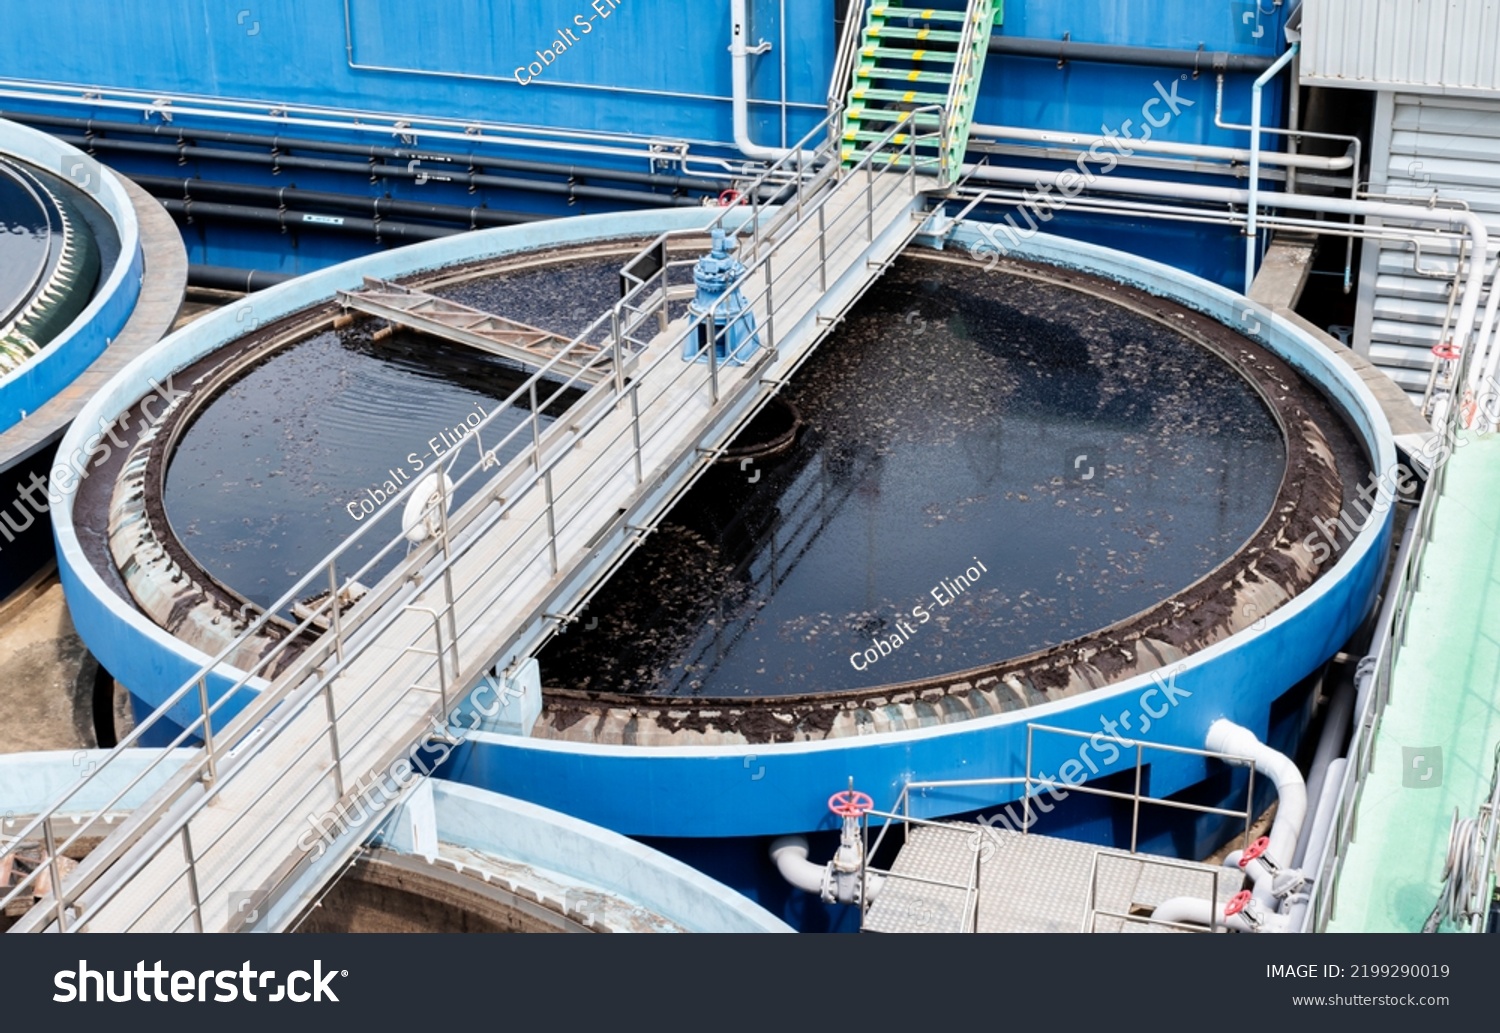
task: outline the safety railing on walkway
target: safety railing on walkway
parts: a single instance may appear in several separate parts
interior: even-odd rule
[[[1162,857],[1134,854],[1126,854],[1109,850],[1101,850],[1095,853],[1091,866],[1089,890],[1081,932],[1097,933],[1100,918],[1114,920],[1129,924],[1150,926],[1165,930],[1190,933],[1217,932],[1221,926],[1218,902],[1222,899],[1221,881],[1224,876],[1231,874],[1227,868]],[[1209,907],[1210,923],[1208,927],[1192,924],[1158,919],[1154,916],[1125,911],[1117,911],[1099,907],[1100,863],[1112,860],[1148,868],[1152,867],[1179,872],[1185,871],[1204,876],[1212,885],[1206,900],[1214,903]],[[1235,876],[1243,883],[1243,874]]]
[[[962,825],[914,818],[907,814],[870,810],[861,815],[862,836],[865,848],[860,887],[860,913],[861,931],[865,929],[871,903],[872,876],[877,884],[897,881],[960,891],[964,894],[961,906],[957,910],[957,920],[952,930],[933,929],[924,931],[935,932],[976,933],[978,929],[980,868],[982,857],[981,830],[976,828],[971,831]],[[878,851],[888,829],[894,824],[902,825],[904,837],[910,827],[924,827],[942,830],[948,834],[969,836],[972,862],[968,868],[966,882],[959,883],[876,867],[869,863],[874,851]],[[872,817],[883,822],[874,846],[870,845],[869,824]]]
[[[911,817],[911,795],[946,790],[1012,786],[1023,787],[1021,834],[1028,834],[1036,822],[1031,805],[1041,789],[1093,795],[1132,804],[1130,857],[1203,871],[1202,865],[1165,858],[1149,858],[1138,853],[1139,825],[1142,804],[1242,820],[1247,844],[1254,819],[1253,808],[1256,773],[1250,758],[1194,748],[1028,723],[1025,774],[1018,776],[973,779],[910,781],[904,785],[891,812],[870,812],[874,817],[887,819],[871,845],[866,822],[866,863],[879,852],[892,825],[901,825],[904,844],[909,825],[935,825],[952,830],[953,824],[928,821]],[[1149,796],[1142,792],[1144,764],[1147,750],[1212,759],[1248,768],[1244,809],[1236,810]],[[1113,745],[1134,752],[1134,787],[1130,794],[1088,785],[1086,781],[1074,783],[1033,774],[1035,738],[1038,733]],[[1084,923],[1086,931],[1094,925],[1097,882],[1093,881]],[[983,839],[995,836],[990,824],[975,826],[977,856],[983,854]],[[976,860],[976,913],[980,868]],[[1123,916],[1132,921],[1150,921],[1140,916]],[[1100,910],[1099,917],[1123,917]],[[972,800],[957,805],[972,809]],[[871,868],[880,875],[888,872]],[[1217,880],[1214,899],[1218,899]]]
[[[1345,769],[1338,785],[1327,787],[1338,794],[1323,842],[1309,844],[1305,855],[1316,864],[1310,880],[1310,900],[1300,931],[1324,932],[1332,918],[1336,901],[1336,886],[1354,830],[1355,817],[1373,758],[1375,742],[1385,709],[1391,698],[1393,672],[1405,640],[1412,604],[1420,586],[1422,564],[1432,533],[1437,509],[1445,490],[1453,446],[1465,423],[1464,406],[1449,402],[1436,429],[1445,442],[1429,472],[1421,497],[1403,532],[1392,575],[1376,623],[1370,650],[1361,664],[1360,674],[1368,678],[1369,689],[1359,699]],[[1484,361],[1483,349],[1492,328],[1486,322],[1474,339],[1475,343],[1458,359],[1450,381],[1458,391],[1467,382],[1472,363]],[[1486,870],[1493,881],[1496,859],[1494,822],[1487,837]],[[1492,277],[1490,290],[1500,289]]]
[[[517,552],[542,526],[551,573],[561,571],[558,541],[612,477],[627,469],[639,486],[649,477],[645,455],[657,430],[642,416],[675,386],[693,381],[713,405],[721,402],[721,345],[728,349],[737,318],[724,319],[706,350],[709,362],[681,362],[681,339],[654,359],[653,368],[680,366],[645,398],[646,370],[638,368],[643,327],[659,321],[669,302],[669,264],[629,281],[623,298],[520,386],[472,434],[478,458],[454,479],[469,442],[452,452],[434,480],[413,482],[308,573],[129,734],[88,778],[68,790],[17,834],[18,842],[41,839],[49,862],[4,894],[0,907],[32,891],[41,871],[50,871],[53,893],[46,906],[59,931],[84,926],[115,898],[128,880],[174,844],[183,854],[181,873],[156,899],[185,883],[193,907],[178,925],[204,930],[203,901],[235,882],[237,866],[210,886],[198,883],[198,860],[225,841],[232,824],[210,843],[193,843],[188,826],[290,722],[321,708],[319,729],[292,762],[323,754],[327,767],[325,776],[310,781],[280,820],[294,820],[314,795],[330,786],[340,804],[352,798],[345,760],[360,747],[388,745],[348,734],[347,718],[385,674],[414,654],[430,658],[417,682],[435,676],[437,701],[429,716],[452,718],[455,699],[516,642],[524,628],[516,627],[506,639],[465,646],[465,635],[528,568],[535,557]],[[748,229],[750,262],[738,285],[765,320],[755,331],[762,348],[749,365],[752,373],[776,358],[781,337],[775,320],[777,292],[793,292],[785,277],[816,247],[819,286],[828,287],[829,257],[850,238],[876,239],[875,210],[900,191],[915,198],[924,187],[915,151],[919,137],[912,131],[905,145],[912,159],[907,169],[877,169],[869,160],[841,173],[830,154],[813,175],[800,145],[762,174],[707,228]],[[147,736],[170,739],[170,747],[204,744],[165,791],[116,832],[102,821],[156,767],[145,765],[100,806],[87,808],[70,836],[58,843],[50,818],[79,811],[80,796]],[[224,666],[230,656],[265,631],[272,618],[313,592],[327,592],[321,602],[301,608],[301,621],[243,673]],[[540,501],[526,524],[505,527],[508,542],[461,592],[455,591],[454,566],[527,503]],[[556,484],[556,472],[572,445],[622,409],[630,414],[624,426],[567,484]],[[333,683],[377,642],[393,653],[355,696],[335,702]],[[56,859],[101,832],[115,832],[65,882]],[[419,515],[430,532],[415,543],[401,517],[418,487],[431,492]],[[347,606],[344,590],[395,557],[399,566],[358,601]],[[663,235],[626,268],[641,269],[675,240],[702,239],[700,231]],[[413,611],[430,618],[413,637],[391,643],[385,633]],[[819,230],[815,242],[793,255],[776,248],[815,219]],[[488,448],[483,440],[504,413],[527,416]],[[562,419],[543,430],[540,415],[564,405],[569,393],[585,392]],[[834,188],[860,178],[866,188],[830,212]],[[717,327],[729,291],[683,334],[696,334],[699,323]],[[827,229],[860,207],[864,214],[836,241],[827,240]],[[631,439],[624,467],[599,467],[623,437]],[[609,375],[590,391],[582,381],[586,371],[607,357]],[[156,842],[125,869],[111,871],[120,859],[150,836]],[[470,482],[484,487],[452,515],[448,503]],[[356,552],[379,541],[377,527],[391,536],[368,557]],[[552,630],[575,619],[566,614],[546,614]],[[510,578],[485,578],[505,563],[518,572]],[[521,450],[500,469],[499,455],[512,446]],[[795,196],[785,197],[787,173],[795,172]],[[892,126],[886,144],[918,113]],[[569,377],[558,368],[571,358],[577,370]],[[459,604],[475,617],[460,627]],[[808,133],[803,145],[827,129],[826,122]],[[465,598],[479,588],[487,598]]]

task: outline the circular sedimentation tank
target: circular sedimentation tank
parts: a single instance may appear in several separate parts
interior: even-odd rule
[[[585,630],[556,637],[539,658],[549,701],[543,734],[608,739],[608,709],[661,698],[679,707],[761,702],[805,715],[792,734],[814,736],[828,701],[969,683],[955,698],[969,716],[1039,703],[1172,661],[1251,622],[1307,585],[1316,572],[1296,544],[1368,470],[1341,419],[1264,350],[1187,310],[1168,311],[1106,283],[1025,264],[977,278],[970,262],[932,255],[901,260],[738,442],[592,601]],[[160,591],[160,572],[140,565],[131,590],[170,626],[213,650],[246,614],[275,600],[409,482],[434,467],[524,380],[501,359],[363,319],[234,345],[188,371],[196,388],[145,440],[139,476],[120,480],[111,511],[114,560],[125,570],[148,532],[189,586],[208,586],[201,599]],[[558,254],[427,283],[433,293],[571,336],[609,303],[618,254]],[[715,731],[760,738],[755,710]],[[498,437],[531,417],[523,404],[488,432]],[[681,733],[667,720],[652,735]]]
[[[715,837],[815,829],[827,822],[812,789],[856,779],[882,799],[909,778],[1014,776],[1034,720],[1088,730],[1169,673],[1176,695],[1197,700],[1175,718],[1170,741],[1198,746],[1210,721],[1225,716],[1265,733],[1274,702],[1342,645],[1369,609],[1390,523],[1373,520],[1327,556],[1316,545],[1375,467],[1389,466],[1389,429],[1357,377],[1300,332],[1270,319],[1255,340],[1225,323],[1243,301],[1202,281],[1101,248],[1045,245],[987,272],[961,254],[912,247],[594,596],[578,620],[539,651],[545,706],[529,738],[473,733],[454,776],[639,835]],[[506,397],[520,379],[504,362],[365,319],[346,320],[333,294],[373,274],[569,336],[618,299],[620,265],[660,228],[662,216],[568,220],[567,228],[495,230],[362,261],[256,296],[251,333],[228,312],[173,335],[132,385],[116,382],[100,413],[138,405],[146,376],[173,376],[175,404],[80,488],[61,534],[75,543],[64,578],[100,604],[82,609],[85,637],[145,706],[166,696],[384,502],[465,438],[470,415]],[[1169,793],[1202,780],[1201,765],[1168,759],[1153,766],[1153,792]],[[681,212],[675,258],[703,253],[709,213]],[[287,615],[229,659],[245,667],[291,632]],[[796,790],[761,792],[766,770]],[[562,417],[568,398],[536,419]]]

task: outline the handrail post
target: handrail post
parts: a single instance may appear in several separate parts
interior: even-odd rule
[[[201,675],[198,680],[199,698],[203,721],[203,737],[208,767],[208,783],[217,782],[217,761],[213,735],[211,714],[206,685],[206,675]]]
[[[614,368],[614,380],[617,399],[624,392],[623,353],[619,324],[618,311],[613,318],[612,343],[612,361]],[[662,289],[664,294],[666,289],[665,269],[660,272],[663,278]]]
[[[713,327],[716,310],[720,308],[720,303],[716,303],[705,318],[710,329],[709,338],[709,377],[712,402],[717,405],[719,398],[718,370],[717,353],[720,333],[728,345],[730,324],[727,320],[722,331],[714,332]]]
[[[182,828],[182,838],[184,858],[187,865],[187,873],[189,886],[190,900],[192,905],[195,931],[201,934],[204,930],[201,898],[196,869],[196,860],[192,849],[190,835],[190,826],[185,824]]]
[[[67,932],[65,899],[60,868],[58,861],[55,840],[50,818],[44,817],[42,825],[44,848],[48,858],[48,868],[54,905],[54,917],[60,932]]]
[[[766,283],[765,291],[767,327],[767,346],[772,355],[776,355],[778,351],[774,328],[775,318],[775,308],[773,291],[774,283],[774,278],[772,274],[772,262],[774,252],[766,258],[764,266]]]
[[[443,579],[445,606],[448,617],[453,669],[455,679],[461,669],[455,599],[453,587],[452,545],[449,524],[449,511],[451,503],[449,496],[448,478],[444,475],[439,477],[439,524],[444,562]],[[439,661],[441,667],[442,660],[441,655]]]
[[[341,664],[344,659],[342,620],[339,603],[339,591],[335,567],[337,561],[331,559],[328,566],[329,578],[329,597],[331,609],[331,623],[334,636],[334,643],[336,659]]]
[[[325,681],[322,692],[325,697],[325,704],[330,734],[330,741],[333,763],[333,772],[338,799],[342,801],[345,790],[342,772],[342,760],[336,720],[336,709],[332,693],[332,681]],[[438,662],[441,668],[441,657]]]
[[[818,238],[819,262],[820,290],[826,292],[828,287],[827,278],[826,229],[826,205],[819,205],[817,212],[819,229]]]
[[[1023,825],[1022,834],[1029,834],[1031,823],[1031,774],[1033,758],[1033,746],[1034,726],[1028,723],[1027,730],[1026,761],[1026,768],[1024,784]]]
[[[532,377],[530,382],[529,389],[529,405],[533,437],[532,465],[534,470],[539,470],[541,464],[540,431],[536,378]]]
[[[632,416],[635,473],[637,485],[643,483],[644,478],[642,452],[642,442],[639,397],[639,381],[634,381],[631,386],[630,393]]]
[[[873,195],[873,187],[875,176],[873,161],[872,159],[866,168],[867,241],[873,242],[874,236],[874,229],[873,212],[874,208]]]
[[[546,509],[549,553],[552,573],[556,574],[559,569],[559,562],[557,546],[557,535],[554,491],[552,470],[550,466],[544,473],[544,495],[546,503]]]
[[[1143,753],[1143,745],[1137,741],[1133,801],[1132,827],[1131,842],[1131,854],[1137,853],[1138,837],[1138,820],[1140,811]]]

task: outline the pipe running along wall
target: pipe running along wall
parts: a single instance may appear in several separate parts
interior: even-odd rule
[[[1260,208],[1275,208],[1423,224],[1470,235],[1471,255],[1487,255],[1489,236],[1485,222],[1471,211],[1431,209],[1424,206],[1279,193],[1257,201]],[[1089,181],[1075,169],[1056,172],[964,165],[963,175],[979,181],[1034,187],[1044,195],[1033,203],[1043,221],[1050,221],[1055,199],[1048,196],[1055,189],[1063,204],[1082,193]],[[1099,187],[1102,192],[1249,207],[1252,193],[1246,189],[1138,179],[1112,176]],[[1456,326],[1461,328],[1455,342],[1462,354],[1473,342],[1489,343],[1500,304],[1500,289],[1489,292],[1482,323],[1476,327],[1479,297],[1484,293],[1485,261],[1471,261],[1465,277],[1464,293]],[[1438,426],[1446,409],[1446,399],[1440,399],[1432,420]],[[1062,186],[1063,177],[1073,177],[1067,187]]]

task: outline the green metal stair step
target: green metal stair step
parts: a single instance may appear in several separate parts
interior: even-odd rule
[[[943,93],[929,93],[916,90],[906,91],[860,87],[852,91],[849,98],[851,102],[872,101],[884,101],[922,106],[934,105],[943,106],[947,101],[947,95]]]
[[[929,62],[942,62],[950,65],[955,64],[959,56],[958,51],[926,48],[897,48],[878,46],[866,46],[860,51],[862,58],[867,60],[894,59],[918,63]]]
[[[858,142],[878,143],[886,139],[889,129],[871,130],[846,130],[841,138],[845,143]],[[933,133],[919,133],[915,145],[917,147],[939,148],[943,145],[940,136],[934,131]],[[889,146],[903,147],[913,138],[911,133],[901,132],[890,135]]]
[[[958,31],[923,28],[908,28],[888,25],[880,26],[871,25],[866,27],[865,36],[869,39],[887,40],[885,39],[906,40],[931,44],[940,43],[958,44],[962,41],[963,33]]]
[[[846,122],[874,121],[887,123],[900,121],[911,113],[907,110],[882,108],[855,107],[848,110],[846,117]],[[911,121],[919,128],[937,128],[941,126],[942,120],[940,115],[928,112],[923,112],[914,116]]]
[[[891,4],[878,3],[869,8],[869,20],[881,19],[904,18],[911,20],[930,22],[945,22],[962,24],[968,16],[967,10],[951,10],[935,8],[920,8],[908,7]]]
[[[913,82],[947,84],[952,82],[953,76],[952,71],[940,72],[930,72],[913,69],[896,69],[878,66],[869,68],[860,67],[856,72],[856,78],[861,81],[894,80]]]

